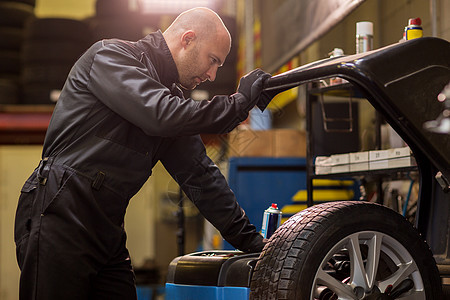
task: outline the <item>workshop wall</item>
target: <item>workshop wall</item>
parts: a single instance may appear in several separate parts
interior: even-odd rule
[[[0,146],[0,299],[5,300],[10,300],[19,299],[18,295],[19,277],[19,269],[17,265],[13,230],[15,213],[18,199],[22,185],[38,164],[40,159],[42,148],[41,146]]]
[[[321,59],[328,57],[330,52],[335,48],[342,48],[345,54],[354,54],[356,50],[356,23],[360,21],[371,21],[374,25],[374,38],[373,43],[374,49],[398,42],[402,37],[404,28],[407,24],[409,18],[421,17],[424,36],[432,36],[430,5],[430,1],[424,0],[400,0],[396,1],[384,0],[366,0],[343,20],[328,32],[301,52],[298,57],[299,65],[303,65]],[[304,128],[304,110],[305,100],[300,97],[277,111],[273,116],[273,128]],[[437,24],[437,36],[450,41],[450,19],[447,14],[450,10],[450,0],[436,0]],[[359,108],[359,117],[362,127],[359,134],[365,134],[363,144],[365,148],[369,146],[374,137],[370,136],[374,122],[374,111],[369,103],[362,102]],[[267,47],[277,47],[268,43],[262,44]]]
[[[337,47],[343,49],[345,54],[355,54],[355,46],[356,23],[360,21],[371,21],[374,25],[374,48],[379,48],[399,41],[402,37],[404,28],[407,24],[409,18],[421,17],[424,36],[432,36],[431,12],[431,1],[425,0],[399,0],[395,1],[385,0],[366,0],[333,28],[315,42],[301,52],[301,65],[322,58],[328,57],[328,53]],[[450,0],[435,0],[436,4],[437,30],[437,36],[449,40],[450,38],[450,18],[447,17],[450,10]],[[264,63],[264,52],[270,52],[270,48],[277,48],[277,45],[264,38],[270,35],[270,31],[275,29],[265,27],[264,17],[269,17],[275,13],[271,10],[265,12],[265,9],[274,9],[269,5],[264,5],[264,0],[258,0],[258,7],[261,7],[262,25],[262,54]],[[272,62],[267,62],[261,67],[268,67]]]
[[[340,23],[312,45],[316,51],[309,49],[305,50],[306,55],[314,53],[320,57],[314,57],[302,56],[302,62],[306,63],[312,60],[327,57],[329,52],[335,47],[342,48],[345,54],[354,54],[356,51],[355,41],[356,29],[356,23],[360,21],[371,21],[374,25],[374,48],[380,48],[398,42],[402,37],[404,28],[407,24],[409,18],[421,17],[422,21],[423,32],[424,36],[432,36],[430,9],[430,1],[422,0],[400,0],[396,1],[382,0],[366,0],[363,4],[356,9]],[[444,8],[450,5],[450,0],[437,0],[437,36],[448,40],[450,36],[450,30],[448,22],[443,15]]]

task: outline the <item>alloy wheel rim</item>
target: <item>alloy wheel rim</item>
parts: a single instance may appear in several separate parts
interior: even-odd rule
[[[315,275],[313,282],[313,286],[310,299],[320,299],[319,296],[324,289],[328,289],[328,294],[332,295],[322,299],[341,299],[356,300],[363,299],[378,291],[385,292],[389,285],[395,286],[407,278],[411,279],[415,285],[407,294],[407,298],[414,300],[425,300],[426,298],[422,277],[418,268],[413,258],[406,248],[399,242],[387,234],[375,231],[362,231],[348,235],[331,248],[322,261]],[[346,255],[349,259],[349,266],[350,270],[348,276],[345,280],[338,280],[330,271],[330,263],[337,254]],[[391,271],[386,274],[386,270],[381,271],[380,265],[386,266],[390,266]]]

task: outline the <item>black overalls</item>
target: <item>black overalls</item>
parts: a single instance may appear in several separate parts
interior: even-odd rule
[[[227,241],[242,251],[260,251],[263,245],[262,239],[239,206],[224,177],[207,155],[199,133],[227,133],[244,120],[255,103],[250,103],[240,93],[229,96],[217,96],[209,101],[195,101],[184,98],[175,84],[178,78],[177,69],[162,34],[158,31],[135,43],[116,40],[105,40],[96,43],[80,58],[71,70],[54,111],[45,139],[42,160],[23,187],[17,210],[15,229],[18,262],[21,269],[20,299],[136,299],[134,276],[125,243],[126,235],[123,226],[124,215],[130,198],[136,194],[151,174],[152,167],[160,161],[202,213],[222,234]]]

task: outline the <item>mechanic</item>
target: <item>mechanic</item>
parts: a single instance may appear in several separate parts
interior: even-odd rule
[[[99,41],[84,53],[71,70],[53,113],[43,146],[42,160],[22,188],[16,215],[15,236],[18,263],[21,270],[20,287],[20,299],[136,299],[135,279],[126,245],[126,234],[124,230],[124,215],[129,201],[149,178],[153,166],[160,161],[203,215],[218,229],[226,240],[238,249],[247,252],[261,251],[264,241],[238,204],[223,175],[207,155],[199,133],[227,133],[248,117],[249,110],[262,101],[270,101],[270,96],[262,93],[263,80],[271,76],[258,68],[240,79],[237,93],[229,96],[216,96],[206,102],[183,98],[180,88],[193,89],[202,82],[215,79],[217,70],[225,61],[231,46],[230,34],[217,14],[207,8],[197,8],[182,13],[164,33],[157,31],[136,42],[115,39]]]

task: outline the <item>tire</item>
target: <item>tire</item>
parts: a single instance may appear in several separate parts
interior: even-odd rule
[[[25,29],[25,40],[35,40],[40,41],[44,40],[59,41],[71,41],[78,42],[87,47],[93,42],[90,27],[84,22],[78,20],[61,18],[36,18],[27,22]]]
[[[89,20],[89,24],[93,35],[93,39],[96,41],[104,39],[108,39],[115,38],[132,41],[136,41],[144,37],[143,31],[143,27],[138,20],[130,18],[126,18],[119,16],[120,17],[106,18],[107,17],[101,18],[97,17]],[[128,24],[125,27],[124,24]]]
[[[17,104],[19,101],[19,85],[17,81],[12,79],[2,78],[0,76],[0,104]]]
[[[23,41],[23,29],[19,28],[2,26],[1,28],[0,26],[0,50],[9,50],[20,51]]]
[[[58,86],[49,84],[26,84],[28,85],[23,85],[22,90],[21,104],[34,104],[32,105],[41,104],[55,104],[58,98],[58,94],[62,88],[62,86]]]
[[[0,0],[0,3],[5,2],[15,2],[24,3],[30,5],[34,7],[36,3],[36,1],[34,0]]]
[[[22,60],[25,65],[41,63],[59,63],[72,66],[78,58],[88,49],[87,45],[73,42],[74,41],[25,41],[22,48]]]
[[[22,3],[16,2],[0,2],[0,26],[8,26],[22,28],[24,27],[26,22],[34,16],[34,7],[30,5]]]
[[[419,234],[408,221],[394,211],[380,205],[364,202],[347,201],[325,203],[311,207],[293,216],[276,231],[264,248],[259,258],[252,276],[250,299],[406,299],[441,299],[442,288],[438,271],[431,251]],[[400,284],[412,284],[411,288],[398,295],[394,293]],[[380,295],[385,292],[389,284],[393,285],[392,296]],[[379,264],[375,263],[374,257],[379,257]]]
[[[25,84],[41,83],[45,84],[47,83],[54,84],[62,87],[71,69],[71,65],[52,64],[48,64],[42,65],[38,64],[30,65],[23,66],[22,73],[22,83]]]
[[[5,74],[16,75],[20,74],[21,66],[20,58],[20,54],[18,52],[12,51],[4,51],[0,50],[0,74]]]

